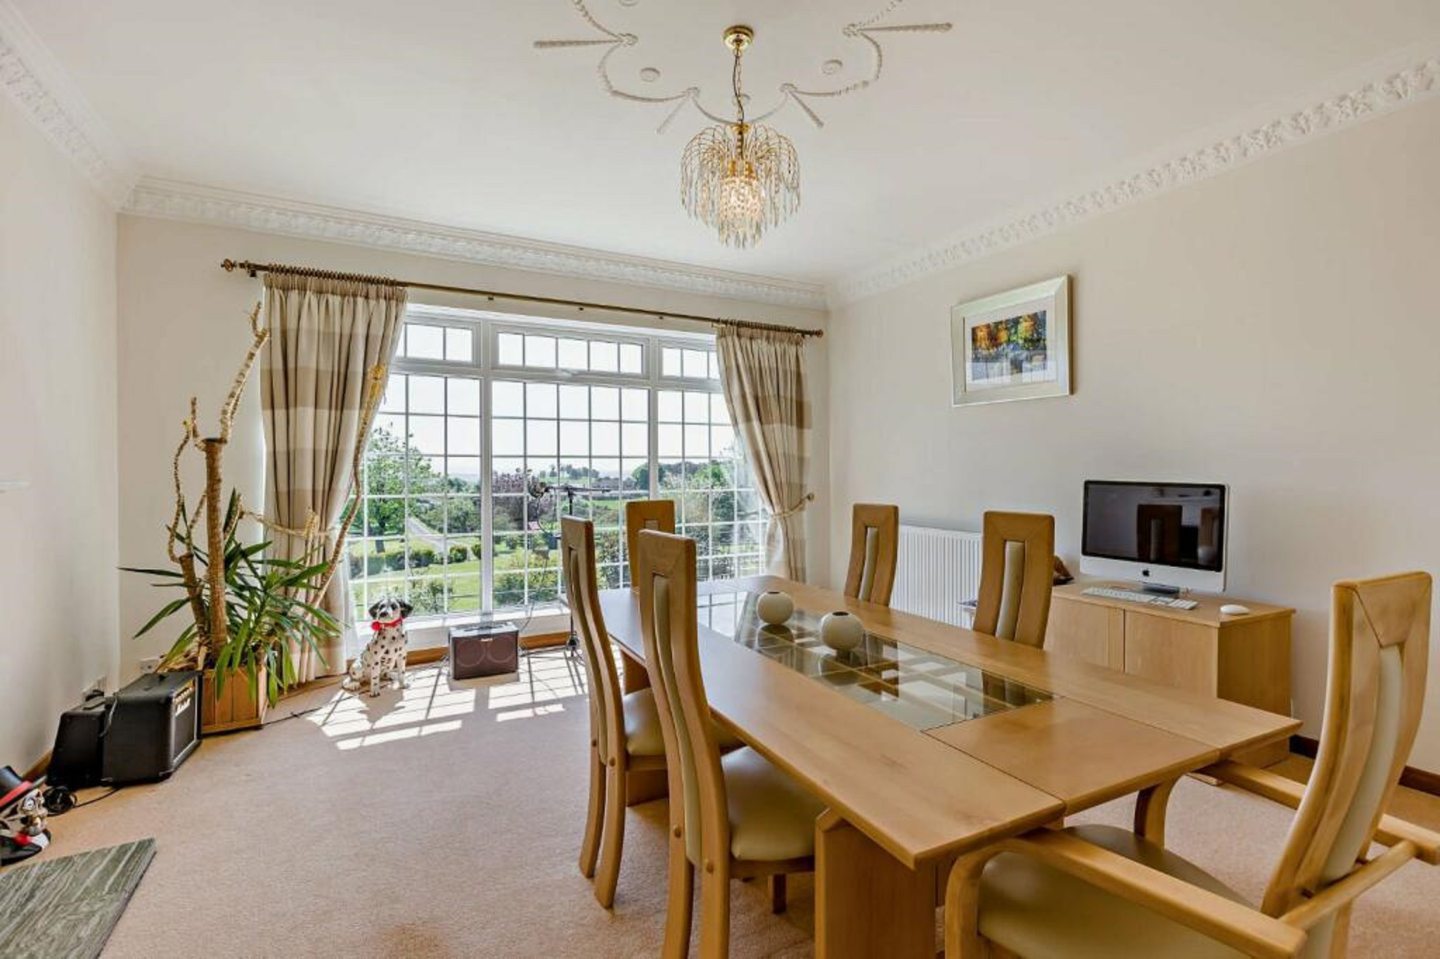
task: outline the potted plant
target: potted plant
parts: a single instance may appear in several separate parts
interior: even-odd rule
[[[253,365],[270,332],[259,324],[259,303],[248,316],[253,339],[222,406],[217,435],[202,438],[198,427],[197,400],[191,397],[189,417],[182,422],[182,437],[171,460],[175,507],[167,531],[167,553],[173,569],[125,569],[160,578],[154,586],[182,589],[185,595],[165,603],[135,635],[141,636],[184,609],[191,617],[161,661],[160,669],[194,668],[203,671],[202,732],[216,732],[261,725],[266,712],[297,679],[296,653],[309,649],[323,660],[322,647],[342,629],[338,621],[319,606],[345,547],[340,534],[327,554],[319,521],[312,512],[304,529],[283,529],[245,508],[239,492],[232,489],[222,507],[223,453],[231,435],[235,413]],[[257,521],[263,528],[297,538],[310,545],[298,561],[265,555],[272,542],[243,543],[237,530],[246,518]],[[182,484],[182,464],[187,450],[198,450],[204,457],[205,489],[192,510]],[[372,369],[361,422],[368,426],[380,401],[386,369]],[[349,530],[359,499],[352,496],[337,529]],[[353,475],[359,475],[364,429],[354,455]],[[228,682],[242,673],[246,684]],[[203,516],[203,537],[197,527]]]

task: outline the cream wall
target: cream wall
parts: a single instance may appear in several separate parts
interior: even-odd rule
[[[0,583],[5,591],[4,626],[0,631],[0,762],[24,771],[40,759],[52,743],[59,712],[79,702],[84,691],[98,678],[113,683],[118,656],[115,363],[115,213],[6,97],[0,96],[0,367],[0,481],[27,481],[25,489],[0,493]]]
[[[1435,276],[1440,260],[1440,101],[1432,99],[1317,142],[835,311],[831,318],[831,580],[844,572],[849,503],[858,500],[898,502],[905,522],[977,529],[983,510],[1005,508],[1053,512],[1057,520],[1057,551],[1071,564],[1078,560],[1081,488],[1084,478],[1191,479],[1232,485],[1228,593],[1297,606],[1293,663],[1295,705],[1308,735],[1317,736],[1326,674],[1328,587],[1334,580],[1416,568],[1440,573],[1440,322]],[[1074,396],[958,409],[950,407],[948,310],[954,303],[1064,273],[1073,275]],[[1414,765],[1440,771],[1440,656],[1436,656]]]
[[[164,527],[173,506],[168,466],[189,395],[199,396],[203,427],[209,422],[249,341],[244,315],[261,294],[261,282],[220,270],[222,258],[289,263],[439,283],[627,305],[703,315],[734,316],[784,324],[824,326],[825,313],[502,269],[359,247],[125,215],[120,218],[118,253],[119,325],[119,409],[125,433],[119,460],[121,512],[120,552],[128,566],[164,564]],[[822,482],[827,476],[826,342],[809,340],[817,425],[814,447],[818,500],[811,510],[811,555],[819,576],[827,575],[829,509]],[[258,393],[253,380],[243,405],[228,458],[228,478],[257,510],[263,497],[263,454]],[[125,576],[120,587],[120,624],[124,637],[132,636],[158,604],[143,578]],[[121,676],[136,674],[139,660],[163,650],[171,633],[121,642]],[[411,301],[488,308],[506,305],[415,291]],[[605,316],[553,310],[550,314],[601,320]],[[671,322],[669,328],[703,329],[707,327]],[[641,318],[625,317],[625,323],[643,323]]]

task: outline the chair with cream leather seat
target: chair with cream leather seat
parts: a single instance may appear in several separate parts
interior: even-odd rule
[[[983,522],[981,581],[973,625],[975,631],[1036,647],[1043,647],[1050,608],[1054,565],[1054,517],[1047,514],[1004,512],[985,512]]]
[[[638,534],[643,528],[669,533],[676,532],[676,502],[671,499],[633,500],[625,502],[624,518],[627,556],[629,565],[631,588],[635,588],[635,559]]]
[[[1136,833],[1101,825],[1039,831],[960,858],[951,872],[946,895],[946,956],[1018,955],[1216,957],[1241,955],[1335,959],[1345,955],[1350,911],[1357,897],[1413,858],[1440,865],[1440,835],[1384,814],[1414,742],[1422,708],[1428,655],[1431,578],[1423,572],[1336,584],[1332,600],[1332,635],[1322,737],[1308,785],[1228,761],[1204,770],[1226,782],[1298,810],[1259,909],[1201,869],[1163,848],[1164,808],[1170,785],[1150,788],[1136,807]],[[1390,848],[1367,862],[1372,841]]]
[[[856,503],[852,510],[852,537],[849,563],[844,590],[846,596],[885,606],[889,606],[897,565],[899,526],[899,508],[893,505]]]
[[[774,911],[785,909],[785,874],[813,871],[816,821],[824,806],[748,746],[721,756],[701,674],[696,601],[696,545],[693,539],[645,530],[638,537],[637,578],[646,659],[655,682],[655,693],[668,763],[670,810],[667,923],[662,956],[673,959],[685,956],[689,948],[693,886],[697,866],[701,871],[701,956],[714,959],[728,955],[730,879],[771,876]]]
[[[665,768],[664,742],[653,692],[648,687],[623,695],[613,652],[600,607],[596,573],[593,522],[568,516],[561,517],[563,570],[566,592],[581,642],[590,692],[590,775],[588,809],[579,862],[581,874],[595,878],[594,894],[604,908],[612,906],[620,867],[627,803],[627,771]]]

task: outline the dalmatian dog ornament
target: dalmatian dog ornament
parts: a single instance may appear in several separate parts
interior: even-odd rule
[[[390,597],[378,601],[369,608],[372,624],[373,637],[352,664],[341,686],[348,691],[356,692],[367,682],[369,696],[378,696],[382,685],[392,681],[397,688],[408,688],[409,682],[406,671],[407,645],[405,619],[412,611],[412,606],[403,600]]]

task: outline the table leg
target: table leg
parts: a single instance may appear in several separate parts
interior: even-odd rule
[[[647,688],[651,685],[648,671],[643,662],[633,657],[621,647],[622,652],[621,661],[621,683],[622,693],[628,693]]]
[[[910,869],[833,811],[826,811],[817,822],[815,898],[815,954],[820,959],[884,956],[891,959],[934,959],[937,949],[935,938],[935,881],[933,864]]]

